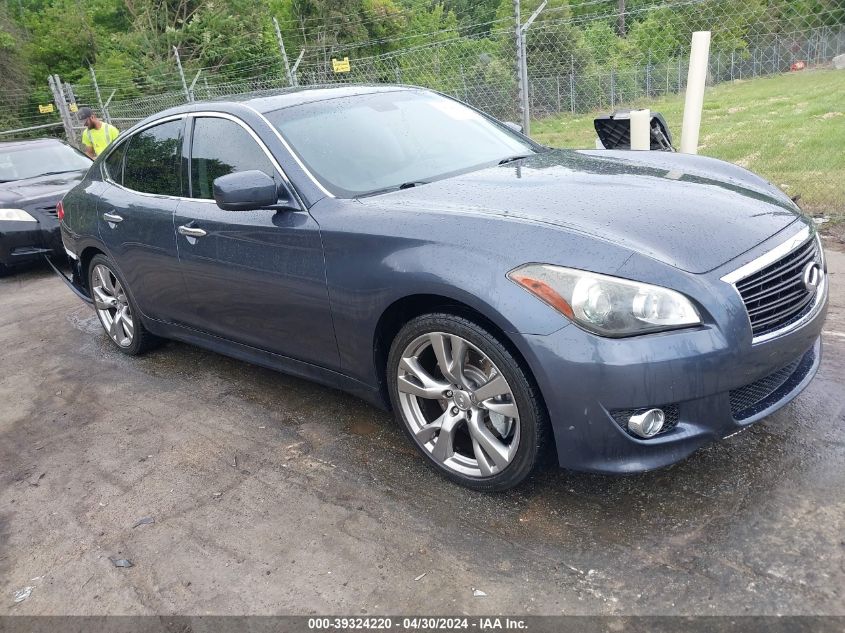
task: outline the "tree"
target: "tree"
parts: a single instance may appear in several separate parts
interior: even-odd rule
[[[637,59],[645,59],[649,57],[655,63],[664,62],[682,52],[687,43],[681,35],[678,16],[672,11],[668,9],[660,9],[649,13],[645,19],[635,22],[629,32],[628,39]]]
[[[23,34],[21,30],[8,14],[5,4],[0,4],[0,129],[14,126],[18,123],[17,113],[27,102],[28,79],[26,66],[19,52]]]

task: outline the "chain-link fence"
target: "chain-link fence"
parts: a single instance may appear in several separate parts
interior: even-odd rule
[[[268,50],[265,57],[225,68],[176,68],[170,76],[112,83],[106,76],[92,74],[92,80],[56,89],[69,103],[64,123],[71,138],[78,139],[82,129],[69,111],[73,104],[93,106],[122,130],[148,115],[187,101],[239,98],[272,94],[299,86],[351,83],[399,83],[425,86],[452,95],[501,119],[533,123],[532,136],[554,145],[593,146],[591,114],[634,106],[663,110],[675,132],[679,131],[689,43],[694,30],[712,31],[707,93],[702,128],[702,153],[737,162],[760,173],[800,198],[809,211],[845,215],[845,152],[840,151],[845,139],[845,70],[832,70],[834,58],[845,53],[845,6],[836,0],[819,0],[813,4],[776,0],[738,3],[732,0],[674,0],[638,4],[633,10],[620,10],[625,3],[587,0],[578,4],[550,6],[515,2],[515,15],[462,29],[410,35],[388,43],[395,50],[377,55],[359,54],[372,49],[374,42],[309,46],[302,51],[287,51],[292,65],[275,50]]]
[[[578,113],[604,109],[614,109],[649,99],[678,93],[684,90],[687,78],[688,58],[683,55],[659,61],[648,59],[641,63],[584,72],[578,71],[573,57],[570,67],[544,76],[541,68],[536,68],[536,75],[529,76],[531,116],[538,118],[565,112]],[[754,79],[765,76],[790,72],[794,69],[819,68],[829,64],[834,57],[845,51],[845,24],[840,28],[824,27],[793,33],[788,37],[778,37],[773,43],[739,51],[712,51],[709,63],[708,84],[712,86],[723,82]]]

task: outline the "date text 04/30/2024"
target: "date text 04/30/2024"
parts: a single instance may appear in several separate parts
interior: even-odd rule
[[[318,617],[308,619],[308,630],[377,630],[386,631],[409,630],[474,630],[483,631],[506,630],[523,630],[527,628],[525,621],[519,618],[497,617],[480,617],[471,619],[464,617],[406,617],[399,619],[387,617]]]

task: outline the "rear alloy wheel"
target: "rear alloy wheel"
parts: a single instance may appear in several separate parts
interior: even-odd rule
[[[120,282],[112,271],[102,264],[98,264],[92,270],[92,293],[97,313],[104,328],[112,340],[120,347],[131,347],[136,329],[126,294]]]
[[[506,348],[486,330],[463,318],[446,314],[421,316],[404,327],[394,342],[388,364],[392,403],[405,429],[431,464],[457,483],[480,490],[502,490],[515,486],[528,476],[538,461],[545,433],[545,416],[534,386]]]
[[[89,286],[97,315],[106,333],[122,352],[131,355],[137,355],[149,348],[156,341],[155,337],[145,330],[137,316],[137,309],[127,290],[124,282],[109,259],[102,255],[98,255],[93,258],[89,270]]]

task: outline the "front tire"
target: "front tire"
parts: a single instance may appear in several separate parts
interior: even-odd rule
[[[129,291],[126,283],[111,260],[104,255],[96,255],[90,262],[88,274],[88,285],[97,315],[107,335],[120,351],[128,355],[139,355],[150,349],[158,342],[157,338],[146,330],[141,322],[138,309]]]
[[[388,387],[392,405],[399,422],[431,467],[458,484],[481,491],[502,491],[518,485],[530,475],[541,461],[549,437],[547,416],[537,388],[530,376],[504,345],[486,329],[465,318],[443,312],[417,317],[403,327],[393,341],[387,364]]]

